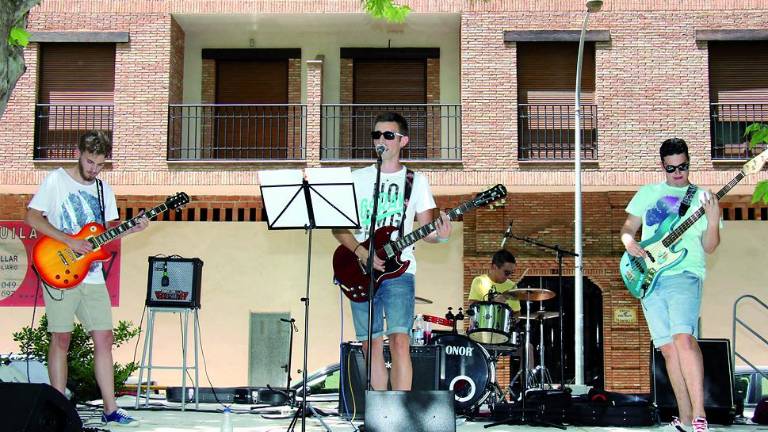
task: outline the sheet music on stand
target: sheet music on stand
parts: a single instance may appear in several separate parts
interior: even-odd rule
[[[306,180],[301,170],[283,170],[261,171],[259,175],[263,202],[267,216],[268,228],[272,230],[303,229],[308,235],[306,286],[306,294],[301,300],[304,304],[304,345],[302,401],[291,422],[288,431],[292,431],[300,417],[303,432],[306,428],[307,409],[319,420],[327,431],[331,430],[313,408],[307,398],[307,372],[309,333],[310,278],[312,249],[312,234],[315,229],[326,229],[339,228],[360,229],[354,184],[352,180],[351,170],[347,168],[306,168]]]
[[[267,216],[268,228],[272,230],[305,228],[309,227],[322,229],[339,228],[359,229],[357,202],[350,168],[309,168],[305,170],[307,179],[305,181],[302,170],[279,170],[263,171],[259,172],[262,196]]]

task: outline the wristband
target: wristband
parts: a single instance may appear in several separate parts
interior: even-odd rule
[[[438,235],[436,238],[437,243],[445,243],[449,242],[449,238],[442,238]]]
[[[362,243],[358,243],[358,244],[353,250],[353,254],[356,254],[356,250],[361,246],[362,246]]]

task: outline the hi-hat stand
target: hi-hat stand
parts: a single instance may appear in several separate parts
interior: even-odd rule
[[[346,168],[306,169],[308,180],[303,178],[301,170],[264,171],[260,173],[261,192],[270,230],[303,229],[308,235],[306,283],[306,294],[300,299],[304,304],[304,349],[302,373],[303,377],[301,401],[287,431],[293,431],[300,416],[302,422],[301,432],[306,430],[307,410],[318,419],[327,431],[331,430],[325,423],[308,401],[307,382],[308,347],[312,238],[314,229],[359,228],[357,207],[350,170]]]
[[[511,230],[512,224],[511,222],[506,234],[504,235],[526,243],[546,249],[555,251],[558,264],[558,290],[557,294],[558,300],[559,341],[560,355],[560,389],[565,390],[564,356],[563,341],[564,337],[563,314],[563,291],[562,287],[563,283],[563,257],[568,256],[577,257],[576,253],[560,248],[559,245],[549,245],[530,238],[517,236]],[[544,378],[542,368],[542,382]],[[543,355],[542,357],[542,367],[543,365]]]

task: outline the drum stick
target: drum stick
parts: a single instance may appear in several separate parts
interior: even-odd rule
[[[515,283],[517,285],[525,276],[529,270],[529,268],[526,268],[522,274]]]

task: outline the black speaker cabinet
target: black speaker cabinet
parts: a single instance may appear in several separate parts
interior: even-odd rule
[[[200,292],[201,274],[203,263],[199,258],[164,257],[152,257],[148,258],[149,264],[146,306],[154,307],[200,308]]]
[[[0,430],[19,432],[78,432],[82,430],[82,422],[73,404],[69,401],[58,391],[48,384],[10,383],[0,382],[0,426]]]
[[[389,432],[398,431],[421,432],[456,432],[456,427],[454,401],[454,392],[445,390],[441,391],[407,391],[366,391],[366,404],[365,431],[370,432]]]
[[[362,419],[365,415],[366,401],[365,403],[366,364],[360,343],[342,343],[341,356],[341,371],[339,405],[339,415],[346,418]],[[411,346],[411,357],[413,368],[412,390],[438,390],[439,378],[441,368],[442,346],[438,345],[429,345],[427,346]],[[390,362],[389,346],[385,345],[384,349],[385,361]]]
[[[702,353],[704,366],[704,403],[708,422],[715,424],[731,424],[735,416],[733,370],[730,352],[730,341],[726,339],[699,339],[698,342]],[[677,407],[674,395],[668,376],[664,359],[660,350],[652,348],[651,368],[652,374],[652,398],[657,407],[662,421],[669,421],[670,417],[677,414]]]

